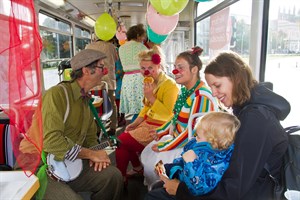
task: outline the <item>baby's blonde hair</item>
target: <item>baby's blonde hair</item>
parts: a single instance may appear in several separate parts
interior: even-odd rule
[[[224,112],[209,112],[202,117],[196,125],[196,133],[202,132],[206,139],[212,146],[215,149],[221,149],[219,150],[227,149],[234,141],[235,135],[238,130],[240,126],[240,122],[237,118],[237,117],[228,113]]]

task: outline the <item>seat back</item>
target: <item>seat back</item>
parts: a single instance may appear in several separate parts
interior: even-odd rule
[[[201,112],[203,113],[195,113],[190,116],[188,122],[188,140],[190,140],[194,137],[193,134],[194,136],[193,131],[194,125],[195,125],[198,119],[208,113],[204,112]]]
[[[103,106],[103,112],[101,116],[100,117],[101,120],[105,122],[111,117],[113,110],[111,101],[108,95],[108,86],[107,82],[103,81],[101,82],[104,83],[105,87],[106,88],[102,90]]]
[[[62,81],[61,75],[62,76],[64,81],[72,80],[71,79],[70,74],[72,70],[71,67],[70,63],[70,59],[65,59],[61,61],[58,66],[58,70],[59,80]]]
[[[16,161],[16,160],[14,156],[12,142],[11,133],[11,129],[16,127],[6,124],[0,124],[0,145],[1,149],[0,156],[0,164],[6,165],[12,168],[14,165]]]

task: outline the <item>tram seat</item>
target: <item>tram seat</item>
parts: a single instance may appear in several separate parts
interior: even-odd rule
[[[13,168],[16,161],[15,157],[14,156],[11,137],[11,128],[15,128],[15,127],[8,124],[0,124],[0,145],[1,149],[0,156],[0,171],[5,171],[10,170]]]
[[[104,126],[104,128],[107,122],[111,116],[113,112],[112,104],[110,99],[108,95],[108,86],[106,82],[104,81],[101,82],[105,85],[105,89],[99,90],[93,90],[91,91],[93,95],[97,96],[101,96],[99,97],[103,98],[103,103],[98,109],[97,107],[98,115],[101,121]],[[100,142],[103,134],[103,131],[101,131],[101,133],[99,137],[99,140]]]
[[[71,67],[70,63],[70,59],[65,59],[61,61],[58,65],[58,73],[60,82],[62,80],[66,81],[71,80],[71,78],[70,74],[72,70]],[[60,77],[62,76],[63,78]]]

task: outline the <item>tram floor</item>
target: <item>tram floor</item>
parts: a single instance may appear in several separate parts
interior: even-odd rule
[[[139,175],[135,175],[137,176],[133,176],[128,179],[128,183],[127,188],[124,188],[123,194],[121,199],[124,200],[143,200],[145,195],[147,192],[148,191],[146,186],[143,183],[144,179],[143,176]],[[127,115],[126,118],[126,124],[125,126],[119,127],[117,128],[116,133],[117,136],[121,134],[125,129],[126,125],[127,125],[129,124],[132,117],[132,115]],[[112,163],[116,164],[115,163],[115,154],[113,153],[112,157],[111,155]],[[106,126],[107,130],[109,130],[109,122]],[[133,166],[129,165],[128,169],[129,171],[132,167]]]

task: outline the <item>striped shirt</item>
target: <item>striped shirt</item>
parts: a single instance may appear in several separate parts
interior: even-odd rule
[[[187,98],[185,103],[180,112],[176,123],[176,127],[173,135],[173,139],[163,142],[158,142],[158,147],[159,151],[168,151],[173,149],[182,147],[186,145],[188,141],[188,123],[189,117],[195,113],[203,112],[216,111],[219,109],[214,107],[215,103],[211,102],[216,100],[212,95],[210,90],[205,85],[201,80],[201,82],[196,89],[194,93]],[[171,120],[156,130],[159,138],[163,137],[163,136],[171,133]]]

